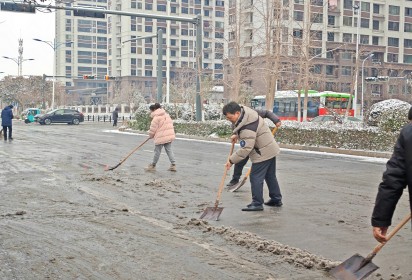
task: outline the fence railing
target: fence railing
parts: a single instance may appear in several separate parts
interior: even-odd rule
[[[97,122],[107,122],[111,123],[112,121],[112,116],[110,115],[85,115],[84,117],[84,121]],[[133,119],[131,115],[128,116],[122,116],[118,118],[118,122],[120,122],[129,120]]]

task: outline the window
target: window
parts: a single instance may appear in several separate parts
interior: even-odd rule
[[[327,50],[326,54],[326,58],[331,59],[335,58],[334,57],[334,52],[331,50]]]
[[[388,46],[399,47],[399,38],[388,37]]]
[[[322,31],[311,30],[310,33],[310,38],[313,40],[322,40]]]
[[[321,13],[312,13],[311,16],[311,21],[314,23],[323,23],[323,14]]]
[[[388,30],[397,31],[399,31],[399,22],[388,21]]]
[[[379,14],[380,12],[380,5],[378,4],[373,4],[373,13],[375,14]]]
[[[181,13],[184,14],[188,14],[188,8],[186,7],[182,7],[181,9]]]
[[[153,32],[153,27],[151,26],[145,26],[145,32]]]
[[[164,11],[165,13],[166,9],[166,5],[158,4],[157,7],[157,11]]]
[[[412,32],[412,24],[408,23],[405,23],[404,26],[404,32]]]
[[[147,77],[151,77],[152,75],[152,70],[145,70],[145,76]]]
[[[342,76],[349,76],[351,75],[352,67],[350,66],[342,66],[341,71]]]
[[[152,60],[150,59],[145,59],[145,66],[152,66]]]
[[[410,39],[404,39],[404,47],[407,48],[412,48],[412,40]]]
[[[407,16],[412,17],[412,8],[405,7],[405,16]]]
[[[224,17],[224,12],[222,11],[215,11],[215,16],[218,17]]]
[[[399,6],[395,6],[389,5],[389,14],[392,15],[400,15],[400,8]]]
[[[372,36],[372,45],[379,45],[379,37],[375,36]]]
[[[323,0],[311,0],[311,5],[318,6],[323,6]]]
[[[412,55],[404,55],[403,58],[403,63],[412,63]]]
[[[360,42],[361,44],[365,44],[368,45],[369,43],[369,36],[367,35],[360,35]]]
[[[297,21],[303,21],[304,13],[300,11],[294,11],[293,16],[294,20]]]
[[[373,30],[379,30],[379,21],[375,20],[373,20]]]
[[[332,65],[326,65],[326,75],[332,76],[335,75],[335,70],[336,66]]]
[[[294,29],[293,32],[293,37],[296,38],[300,38],[300,40],[303,36],[303,34],[302,30],[298,29]]]
[[[352,34],[348,33],[343,33],[343,42],[352,42]]]
[[[346,26],[352,26],[352,17],[343,16],[343,25]]]
[[[390,53],[388,53],[387,56],[387,61],[390,62],[396,62],[397,64],[398,60],[398,54]]]
[[[328,15],[328,25],[333,26],[335,25],[335,16],[332,16]]]
[[[146,3],[145,5],[145,9],[148,10],[152,10],[153,9],[153,5],[150,3]]]
[[[370,23],[369,19],[361,18],[361,20],[360,27],[365,28],[369,28],[369,21]]]
[[[322,72],[322,65],[317,64],[315,65],[310,69],[311,73],[317,74],[321,74]]]
[[[350,52],[341,52],[341,58],[344,60],[351,60],[352,58],[352,53]]]
[[[335,37],[335,36],[334,32],[328,32],[327,35],[327,41],[333,42]]]
[[[370,12],[370,3],[362,1],[361,4],[361,11],[366,12]]]
[[[351,0],[344,0],[344,9],[348,9],[352,10],[353,8],[353,1]]]

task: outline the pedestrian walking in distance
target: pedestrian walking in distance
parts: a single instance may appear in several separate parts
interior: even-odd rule
[[[4,141],[8,141],[7,140],[11,141],[13,140],[12,135],[12,119],[14,118],[12,110],[13,109],[13,105],[8,105],[3,109],[1,113],[2,125],[4,137]]]
[[[408,113],[409,123],[402,128],[394,148],[393,154],[386,164],[386,169],[383,174],[382,181],[379,186],[371,221],[373,229],[373,235],[378,242],[387,242],[386,236],[388,228],[391,224],[393,215],[397,204],[402,194],[404,189],[408,186],[409,199],[411,212],[412,210],[412,106]]]
[[[144,170],[149,171],[156,171],[156,165],[159,159],[161,152],[164,147],[169,159],[171,164],[168,170],[171,171],[176,171],[176,166],[175,161],[174,154],[172,150],[172,143],[175,139],[175,133],[172,119],[161,106],[158,102],[149,107],[151,114],[152,119],[149,131],[149,137],[154,139],[155,147],[154,151],[154,155],[152,163]]]
[[[118,116],[118,107],[116,107],[114,111],[112,113],[113,122],[113,126],[117,126]]]
[[[226,117],[234,126],[233,133],[231,139],[233,143],[239,140],[240,148],[230,156],[229,160],[226,164],[226,168],[229,170],[233,164],[238,163],[248,157],[249,157],[252,163],[250,177],[252,197],[252,202],[241,211],[262,211],[264,202],[263,197],[263,182],[266,181],[269,191],[269,199],[264,205],[278,207],[282,206],[282,197],[276,174],[276,157],[279,153],[280,149],[273,136],[269,128],[263,119],[255,110],[245,106],[241,106],[235,102],[230,102],[223,107],[223,113]]]

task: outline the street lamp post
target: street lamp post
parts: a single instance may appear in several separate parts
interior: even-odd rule
[[[360,40],[359,36],[360,20],[360,3],[355,5],[354,4],[353,8],[356,12],[357,10],[357,26],[356,31],[357,29],[356,44],[356,55],[355,53],[356,59],[355,72],[356,72],[355,76],[354,93],[354,100],[353,105],[354,115],[356,118],[357,114],[357,105],[358,85],[358,68],[359,48],[359,44]]]
[[[362,72],[362,76],[361,93],[361,117],[363,120],[364,112],[363,114],[364,102],[364,64],[366,60],[373,57],[374,55],[375,54],[371,53],[364,59],[363,58],[361,72]]]
[[[23,59],[19,57],[20,58],[13,58],[5,56],[3,56],[3,58],[12,60],[13,61],[18,65],[18,76],[22,76],[22,63],[26,61],[30,61],[35,60],[31,58],[29,59]]]
[[[53,49],[54,53],[53,71],[53,75],[52,94],[52,98],[51,109],[54,109],[55,97],[55,85],[56,67],[56,51],[59,46],[64,45],[75,43],[73,41],[65,42],[58,42],[57,43],[56,38],[52,41],[54,42],[49,41],[45,41],[40,39],[34,38],[33,40],[40,42],[46,43],[48,45]]]
[[[122,42],[122,47],[127,42],[135,41],[148,38],[156,38],[157,36],[157,50],[158,54],[157,61],[157,100],[160,104],[161,103],[163,98],[162,95],[162,75],[163,55],[163,47],[162,49],[163,43],[163,30],[159,29],[156,34],[145,36],[138,37],[127,40]]]

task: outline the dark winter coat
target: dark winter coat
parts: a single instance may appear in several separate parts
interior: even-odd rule
[[[118,118],[118,110],[116,109],[112,112],[112,116],[113,120],[117,120]]]
[[[2,126],[12,126],[12,120],[14,116],[13,115],[12,108],[10,106],[6,106],[2,111],[1,115],[2,121]]]
[[[252,163],[259,163],[270,159],[278,155],[280,151],[280,148],[274,139],[272,134],[262,117],[260,117],[256,111],[245,106],[241,106],[241,113],[239,118],[235,125],[233,133],[237,135],[240,142],[241,148],[230,156],[230,162],[235,164],[246,158],[248,155]]]
[[[387,227],[391,225],[392,218],[396,205],[404,190],[408,185],[410,206],[412,212],[412,123],[410,123],[404,127],[403,127],[398,138],[392,155],[386,165],[386,170],[383,174],[382,182],[380,183],[372,216],[372,226],[377,227]]]

